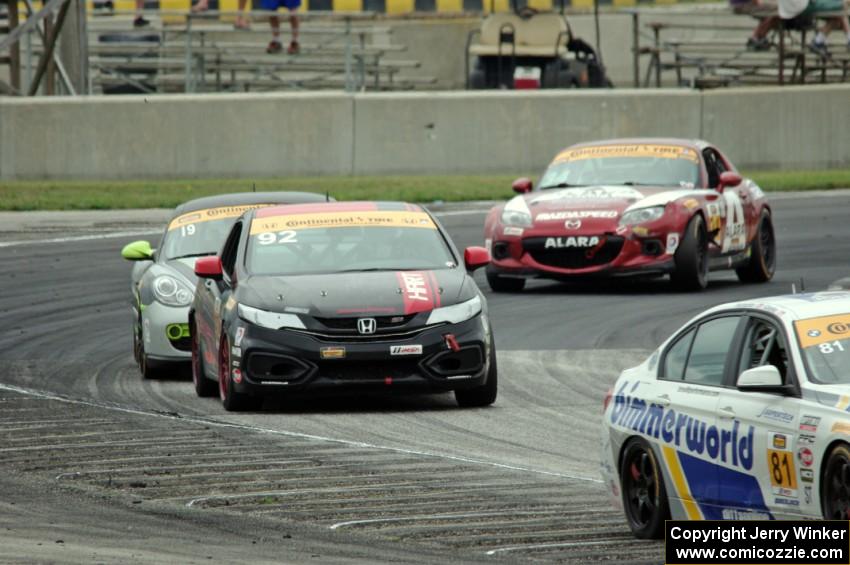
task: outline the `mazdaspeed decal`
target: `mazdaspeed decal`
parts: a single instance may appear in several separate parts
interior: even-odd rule
[[[751,470],[753,463],[754,427],[750,425],[742,425],[740,421],[734,420],[729,430],[706,422],[688,414],[680,413],[656,403],[647,403],[644,399],[627,396],[624,392],[628,383],[624,382],[617,394],[610,418],[613,425],[629,429],[654,438],[695,455],[703,455],[711,459],[747,470]]]
[[[286,230],[300,230],[320,228],[361,227],[397,227],[437,229],[432,219],[427,213],[406,211],[362,211],[360,212],[332,212],[297,214],[282,214],[275,216],[256,218],[252,221],[250,235]]]
[[[648,158],[685,159],[695,163],[699,163],[699,157],[694,149],[677,145],[645,144],[617,144],[615,145],[604,145],[583,147],[564,150],[555,157],[553,163],[581,160],[595,158],[649,157]]]
[[[249,205],[229,206],[192,211],[181,215],[173,219],[168,226],[169,231],[191,224],[198,223],[225,218],[236,218],[240,216],[245,212],[249,210],[269,206],[272,204],[253,204]]]

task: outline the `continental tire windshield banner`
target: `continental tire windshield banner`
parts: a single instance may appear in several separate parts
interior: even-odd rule
[[[334,212],[316,213],[285,214],[255,218],[251,226],[250,235],[289,230],[299,230],[323,228],[362,227],[399,227],[436,229],[436,225],[427,213],[407,211],[373,211]]]
[[[643,144],[620,144],[616,145],[608,145],[590,146],[568,149],[563,151],[557,155],[553,162],[557,163],[590,159],[636,157],[651,158],[684,159],[695,163],[699,163],[699,157],[694,149],[677,145]]]
[[[187,225],[226,218],[237,218],[247,211],[253,209],[266,207],[270,204],[252,204],[250,205],[229,206],[197,210],[183,214],[175,218],[169,223],[168,230],[170,231]]]

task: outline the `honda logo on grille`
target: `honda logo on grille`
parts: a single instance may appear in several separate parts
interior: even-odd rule
[[[357,326],[359,334],[375,334],[377,327],[377,321],[373,318],[362,318],[357,320]]]

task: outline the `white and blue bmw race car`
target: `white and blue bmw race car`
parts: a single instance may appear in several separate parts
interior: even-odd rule
[[[605,400],[601,464],[603,477],[616,505],[622,508],[635,537],[650,538],[663,536],[665,519],[850,519],[850,292],[840,291],[767,298],[718,306],[694,318],[668,339],[642,365],[623,371]]]

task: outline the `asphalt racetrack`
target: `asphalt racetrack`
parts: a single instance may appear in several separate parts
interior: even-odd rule
[[[534,281],[520,294],[492,294],[481,271],[475,276],[488,298],[499,356],[500,388],[498,403],[487,409],[459,410],[451,395],[397,397],[391,394],[268,401],[261,413],[227,414],[216,400],[197,398],[185,373],[143,382],[131,357],[129,265],[118,253],[124,244],[163,224],[163,213],[139,213],[121,224],[55,224],[62,214],[38,216],[27,226],[12,225],[9,214],[0,216],[0,432],[0,560],[121,561],[135,562],[284,561],[344,562],[661,561],[662,544],[633,540],[620,513],[613,510],[597,474],[602,396],[622,368],[635,364],[686,320],[710,306],[729,301],[790,292],[793,285],[816,291],[850,274],[850,192],[790,194],[772,198],[779,250],[777,275],[769,285],[742,285],[732,272],[711,273],[709,288],[701,293],[674,293],[665,279],[579,284]],[[483,206],[448,208],[439,216],[459,247],[482,244]]]

